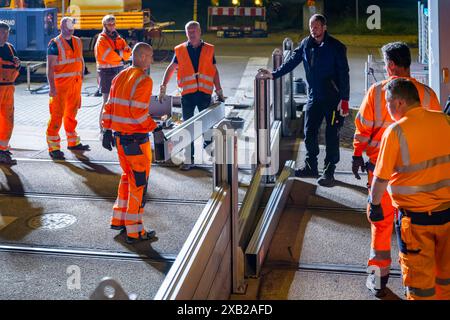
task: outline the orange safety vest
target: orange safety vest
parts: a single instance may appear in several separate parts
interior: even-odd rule
[[[175,47],[175,53],[178,63],[178,70],[177,75],[178,85],[181,89],[183,95],[200,91],[208,94],[212,94],[214,87],[214,77],[216,73],[216,69],[213,63],[214,51],[214,46],[208,43],[204,42],[201,50],[198,69],[198,73],[195,73],[187,48],[187,41]]]
[[[404,117],[387,129],[382,141],[381,147],[374,175],[385,180],[390,180],[388,189],[395,207],[416,212],[438,211],[447,209],[450,205],[450,144],[447,139],[450,135],[450,117],[440,112],[428,111],[422,108],[414,108],[406,113]]]
[[[130,67],[120,72],[114,79],[113,78],[109,99],[106,104],[102,116],[102,124],[105,129],[109,129],[123,134],[146,133],[153,131],[157,125],[149,114],[150,101],[152,92],[153,81],[142,69],[134,67]]]
[[[13,85],[15,81],[19,74],[19,70],[15,67],[14,62],[4,60],[0,58],[0,85]],[[9,43],[5,43],[5,44],[9,49],[11,53],[11,54],[14,58],[14,53],[12,45]]]
[[[55,67],[54,71],[55,85],[58,87],[71,86],[74,80],[81,80],[83,72],[83,59],[82,44],[81,39],[73,35],[72,38],[73,50],[64,38],[60,35],[55,38],[50,40],[55,42],[58,48],[58,61]]]
[[[364,151],[374,165],[378,156],[381,139],[387,127],[394,122],[390,116],[386,107],[385,92],[385,85],[397,77],[393,76],[386,80],[376,83],[370,88],[363,101],[355,120],[355,132],[353,145],[354,147],[354,156],[361,156]],[[442,111],[442,110],[435,92],[428,86],[419,82],[413,78],[406,78],[413,82],[418,91],[422,106],[428,110]]]
[[[96,58],[97,64],[97,69],[105,69],[119,67],[124,65],[124,61],[128,60],[131,56],[132,52],[130,48],[124,39],[119,36],[118,38],[114,40],[109,37],[106,33],[102,32],[99,36],[95,45],[94,49],[94,53]],[[119,50],[118,54],[115,50]]]

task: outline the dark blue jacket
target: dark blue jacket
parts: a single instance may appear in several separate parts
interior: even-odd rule
[[[308,85],[308,99],[314,101],[324,101],[349,100],[350,83],[349,82],[349,68],[346,53],[346,46],[326,32],[323,42],[319,45],[315,43],[314,39],[310,36],[302,40],[300,44],[294,51],[292,55],[282,66],[272,73],[274,78],[278,78],[290,72],[302,62],[303,62]]]

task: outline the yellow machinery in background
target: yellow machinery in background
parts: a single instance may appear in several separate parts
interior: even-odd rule
[[[116,18],[117,30],[143,30],[150,22],[150,9],[142,10],[142,1],[138,0],[69,0],[12,0],[0,2],[3,3],[3,8],[17,9],[26,8],[57,8],[58,12],[58,26],[64,11],[64,16],[71,16],[75,18],[77,23],[76,28],[82,35],[86,35],[86,32],[91,33],[99,33],[102,29],[102,19],[105,14],[114,14]]]

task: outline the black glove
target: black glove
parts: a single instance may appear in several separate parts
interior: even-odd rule
[[[163,130],[163,128],[161,124],[160,124],[152,131],[155,133]]]
[[[360,180],[361,178],[359,174],[358,173],[360,167],[361,169],[361,171],[364,172],[366,171],[366,166],[364,160],[362,156],[353,156],[352,165],[352,171],[356,179]]]
[[[383,211],[381,205],[375,205],[371,203],[369,205],[369,219],[373,222],[378,222],[384,220],[384,216]]]
[[[112,131],[110,130],[106,130],[103,134],[102,145],[104,148],[110,151],[112,151],[112,148],[115,147],[115,140],[112,134]]]

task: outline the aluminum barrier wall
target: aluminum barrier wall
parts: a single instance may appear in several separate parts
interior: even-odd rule
[[[242,294],[246,291],[245,251],[250,241],[258,218],[256,212],[259,206],[263,190],[269,180],[278,173],[279,144],[281,136],[283,119],[287,120],[288,112],[280,112],[286,105],[285,101],[272,109],[270,102],[270,78],[260,71],[255,78],[255,119],[257,160],[253,178],[245,197],[242,207],[238,211],[238,186],[237,129],[244,127],[242,121],[230,119],[220,122],[213,132],[214,147],[214,191],[208,203],[190,234],[154,299],[227,299],[231,293]],[[278,95],[285,96],[285,91],[278,90],[274,98],[279,99]],[[269,233],[273,231],[266,221],[262,229],[268,228]]]

